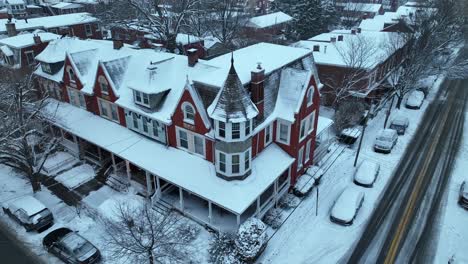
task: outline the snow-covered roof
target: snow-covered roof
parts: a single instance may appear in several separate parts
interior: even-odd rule
[[[322,116],[319,115],[317,126],[316,134],[318,135],[325,130],[335,123],[330,119],[326,117]]]
[[[206,37],[202,40],[204,40],[204,45],[205,49],[209,49],[218,43],[222,43],[221,42],[218,38],[211,36],[207,37]]]
[[[38,213],[46,208],[41,202],[32,196],[25,196],[10,202],[9,206],[12,207],[16,207],[16,209],[22,209],[30,216],[34,215],[34,214]]]
[[[282,12],[275,12],[277,13],[273,13],[256,17],[250,18],[246,26],[248,27],[259,28],[265,28],[280,24],[289,22],[293,20],[294,19],[290,16]]]
[[[0,45],[6,45],[15,48],[22,48],[31,46],[35,45],[34,38],[33,40],[34,35],[38,35],[41,39],[42,42],[49,42],[55,39],[59,39],[60,37],[59,35],[51,33],[45,32],[37,32],[39,33],[34,33],[20,34],[16,36],[5,38],[0,40]]]
[[[7,46],[0,46],[0,51],[6,56],[13,56],[14,54],[12,50]]]
[[[376,13],[382,8],[382,4],[364,3],[360,3],[348,2],[350,3],[346,3],[343,7],[343,10],[348,11],[371,12]]]
[[[261,63],[262,68],[265,69],[265,74],[267,75],[274,71],[279,69],[301,58],[304,58],[312,53],[309,49],[291,47],[266,43],[259,43],[234,51],[233,54],[235,60],[234,64],[241,82],[245,85],[251,82],[251,71],[255,70],[258,63]],[[193,78],[193,81],[216,87],[220,87],[223,85],[228,72],[231,58],[231,54],[225,54],[225,55],[217,57],[208,61],[212,65],[219,67],[220,69],[209,74],[206,74],[197,78]]]
[[[395,12],[385,12],[384,14],[375,16],[374,18],[362,20],[359,26],[362,30],[376,31],[380,31],[384,29],[385,28],[385,24],[394,24],[398,23],[398,19],[399,17],[397,13]]]
[[[12,5],[18,5],[23,4],[24,6],[25,2],[22,0],[6,0],[5,3]]]
[[[362,61],[361,65],[356,65],[364,68],[371,69],[383,62],[392,55],[390,51],[394,49],[397,45],[402,47],[404,43],[400,34],[395,32],[363,31],[360,33],[352,34],[350,30],[336,30],[329,33],[324,33],[316,36],[308,40],[302,41],[292,44],[292,46],[313,50],[315,46],[319,46],[319,51],[314,51],[313,54],[316,64],[323,65],[330,65],[344,67],[349,67],[349,60],[351,55],[350,48],[359,46],[366,49],[362,58],[353,58],[354,60],[358,59]],[[339,35],[343,36],[343,41],[338,41]],[[330,38],[335,38],[336,42],[332,43]]]
[[[176,37],[176,43],[180,45],[186,45],[188,44],[202,41],[202,39],[196,36],[182,33],[178,33]]]
[[[61,9],[72,9],[79,8],[83,7],[83,5],[76,3],[62,2],[60,2],[51,6],[52,8]]]
[[[244,87],[238,76],[234,66],[234,59],[231,57],[231,66],[227,77],[223,85],[217,95],[215,99],[209,107],[208,109],[208,113],[211,118],[225,122],[231,121],[232,122],[244,122],[253,119],[259,113],[257,108],[251,99],[247,91]]]
[[[57,114],[55,118],[57,125],[70,132],[108,151],[112,152],[145,170],[165,180],[214,203],[232,212],[240,214],[250,206],[260,194],[264,192],[282,172],[283,173],[295,160],[275,144],[271,144],[252,161],[252,174],[243,181],[226,181],[216,176],[215,168],[211,162],[194,155],[189,155],[184,151],[172,147],[168,148],[164,145],[149,139],[115,123],[95,115],[87,111],[66,103],[60,103],[52,99],[49,104],[45,107],[45,111],[49,111]]]
[[[286,68],[281,71],[281,75],[280,84],[276,105],[275,111],[278,115],[278,117],[291,123],[295,121],[295,116],[299,111],[301,105],[305,96],[312,74],[312,71],[308,70],[302,70],[291,68]]]
[[[41,28],[45,29],[54,28],[79,24],[96,22],[99,20],[88,13],[74,13],[72,14],[67,14],[54,16],[50,16],[34,18],[27,19],[27,23],[25,19],[13,19],[11,23],[15,23],[16,29],[19,31],[39,29]],[[6,19],[0,19],[0,34],[7,32],[5,24],[9,21]]]

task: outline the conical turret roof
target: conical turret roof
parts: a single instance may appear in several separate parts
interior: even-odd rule
[[[229,73],[221,89],[213,102],[208,109],[210,117],[217,120],[225,122],[243,122],[251,119],[258,115],[258,109],[252,101],[247,91],[239,78],[234,66],[234,60],[232,57]]]

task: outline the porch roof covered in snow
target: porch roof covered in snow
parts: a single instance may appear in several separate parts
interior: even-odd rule
[[[51,122],[65,130],[108,151],[109,151],[146,171],[199,196],[235,214],[241,214],[294,162],[294,158],[291,157],[276,145],[272,144],[259,154],[252,162],[252,174],[243,181],[226,181],[216,176],[215,167],[211,162],[181,150],[160,144],[113,122],[66,103],[61,103],[51,98],[44,111],[55,114]]]

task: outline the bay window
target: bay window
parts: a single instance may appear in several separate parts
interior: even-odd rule
[[[225,132],[226,128],[226,124],[223,122],[222,121],[218,121],[218,136],[222,138],[225,138],[226,134]]]
[[[236,154],[231,156],[231,164],[232,168],[231,172],[234,174],[238,174],[240,170],[240,163],[239,165],[240,160],[239,156],[241,155],[237,154]]]
[[[242,140],[249,136],[251,136],[250,135],[252,131],[252,121],[250,120],[245,122],[235,123],[226,123],[222,121],[215,121],[216,136],[219,138],[224,139],[227,141],[237,141]]]
[[[222,172],[226,172],[226,155],[224,153],[220,152],[219,153],[219,157],[218,161],[219,165],[219,170]]]
[[[265,147],[272,142],[273,131],[273,127],[271,123],[270,125],[268,125],[265,129],[265,137],[264,139]]]
[[[216,165],[217,171],[224,175],[228,176],[237,176],[246,174],[251,168],[251,150],[249,149],[244,152],[240,153],[226,153],[216,150]]]
[[[240,123],[234,123],[230,124],[232,125],[232,139],[239,139],[240,137]]]

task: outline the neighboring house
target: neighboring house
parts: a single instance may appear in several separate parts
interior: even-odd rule
[[[67,34],[67,35],[85,39],[87,38],[98,39],[102,39],[102,33],[97,19],[88,13],[77,13],[73,14],[69,14],[63,15],[42,17],[27,19],[13,19],[10,21],[6,19],[0,20],[0,35],[14,36],[23,31],[32,31],[38,29],[61,35]]]
[[[4,67],[25,71],[29,70],[36,65],[35,56],[44,50],[50,41],[60,38],[60,36],[52,33],[42,32],[23,34],[17,36],[0,39],[0,65]]]
[[[335,134],[333,130],[332,132],[332,127],[334,123],[332,119],[323,116],[319,116],[318,121],[316,136],[316,146],[314,152],[314,162],[319,163],[329,151],[332,143],[335,142]]]
[[[292,17],[282,12],[273,13],[250,18],[244,27],[243,34],[249,39],[260,41],[274,41],[282,38],[285,32],[290,25],[293,19]]]
[[[8,13],[8,9],[5,7],[1,8],[3,7],[0,7],[0,19],[5,19],[9,17]]]
[[[404,43],[403,39],[399,33],[391,32],[365,31],[354,30],[335,30],[329,33],[324,33],[316,36],[308,40],[296,42],[293,46],[298,47],[307,48],[313,51],[314,58],[319,72],[320,79],[325,86],[322,90],[322,98],[321,102],[325,105],[329,106],[333,105],[339,94],[339,99],[351,95],[356,98],[362,98],[369,102],[372,100],[379,100],[386,91],[384,87],[385,82],[389,74],[400,64],[404,47]],[[341,90],[347,86],[346,91]]]
[[[379,4],[368,3],[352,2],[346,2],[348,3],[337,4],[336,8],[338,13],[341,15],[341,19],[345,24],[353,26],[357,25],[362,19],[366,19],[375,17],[376,15],[380,15],[384,13],[383,5]]]
[[[396,12],[386,12],[382,15],[378,15],[373,18],[369,19],[365,19],[361,22],[359,26],[362,30],[375,31],[398,32],[403,32],[408,33],[413,31],[412,27],[407,23],[405,19],[401,18]]]
[[[65,2],[60,2],[58,3],[51,6],[51,7],[53,10],[55,15],[59,15],[75,13],[85,12],[85,8],[82,4]]]
[[[47,15],[43,8],[37,5],[26,5],[27,13],[28,18],[31,18],[45,16]]]
[[[82,40],[66,38],[53,42],[35,59],[41,62],[41,67],[35,72],[40,86],[59,100],[51,100],[48,108],[59,115],[55,118],[56,133],[63,138],[63,144],[78,156],[104,162],[112,159],[111,176],[130,183],[156,205],[164,202],[195,220],[219,230],[233,230],[250,216],[260,217],[279,200],[314,161],[315,137],[319,107],[319,82],[310,50],[262,43],[247,47],[209,61],[200,60],[193,48],[186,56],[145,49],[136,50],[124,45],[122,41]]]
[[[8,13],[12,15],[15,18],[23,18],[27,16],[26,3],[22,0],[5,0],[5,3],[7,7],[8,11]]]

